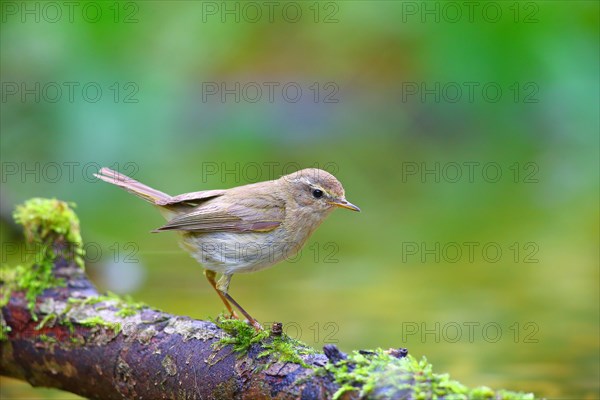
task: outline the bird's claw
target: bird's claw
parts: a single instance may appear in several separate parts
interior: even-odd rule
[[[257,332],[264,330],[264,328],[255,320],[251,320],[253,321],[248,321],[254,328]]]

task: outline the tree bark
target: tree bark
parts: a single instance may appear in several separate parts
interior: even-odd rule
[[[277,361],[275,356],[257,357],[264,349],[262,343],[253,344],[246,354],[234,352],[231,345],[219,345],[219,341],[229,335],[214,323],[168,314],[146,307],[137,308],[132,316],[118,316],[119,309],[110,298],[102,298],[78,267],[63,258],[57,258],[54,269],[55,276],[64,278],[67,285],[46,290],[36,301],[37,322],[31,317],[24,291],[13,292],[7,305],[2,308],[2,323],[9,327],[8,339],[0,342],[0,374],[25,380],[34,386],[44,386],[62,389],[92,399],[222,399],[287,398],[319,399],[330,398],[339,387],[329,375],[315,376],[314,369],[324,366],[329,360],[322,354],[303,356],[306,367],[296,363]]]

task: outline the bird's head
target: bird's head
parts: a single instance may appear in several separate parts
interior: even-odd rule
[[[341,183],[330,173],[320,169],[310,168],[298,171],[280,178],[289,189],[289,191],[296,202],[303,207],[308,207],[313,211],[323,213],[328,213],[337,207],[344,208],[355,211],[361,211],[358,207],[347,201],[345,197],[345,192]]]

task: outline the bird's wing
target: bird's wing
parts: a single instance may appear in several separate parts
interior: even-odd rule
[[[208,190],[204,191],[201,191],[182,194],[175,196],[170,197],[166,199],[157,201],[156,204],[158,205],[165,206],[181,204],[192,205],[197,205],[207,200],[217,197],[221,196],[225,194],[226,190]]]
[[[285,213],[284,207],[279,202],[259,201],[250,201],[246,199],[235,204],[219,203],[209,201],[186,213],[177,216],[161,227],[155,230],[155,232],[170,230],[204,233],[215,232],[268,232],[281,225],[284,219]]]

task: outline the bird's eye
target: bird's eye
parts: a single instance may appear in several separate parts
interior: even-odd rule
[[[324,194],[322,190],[318,189],[314,189],[312,192],[313,196],[318,199],[319,197],[320,199],[323,195]]]

